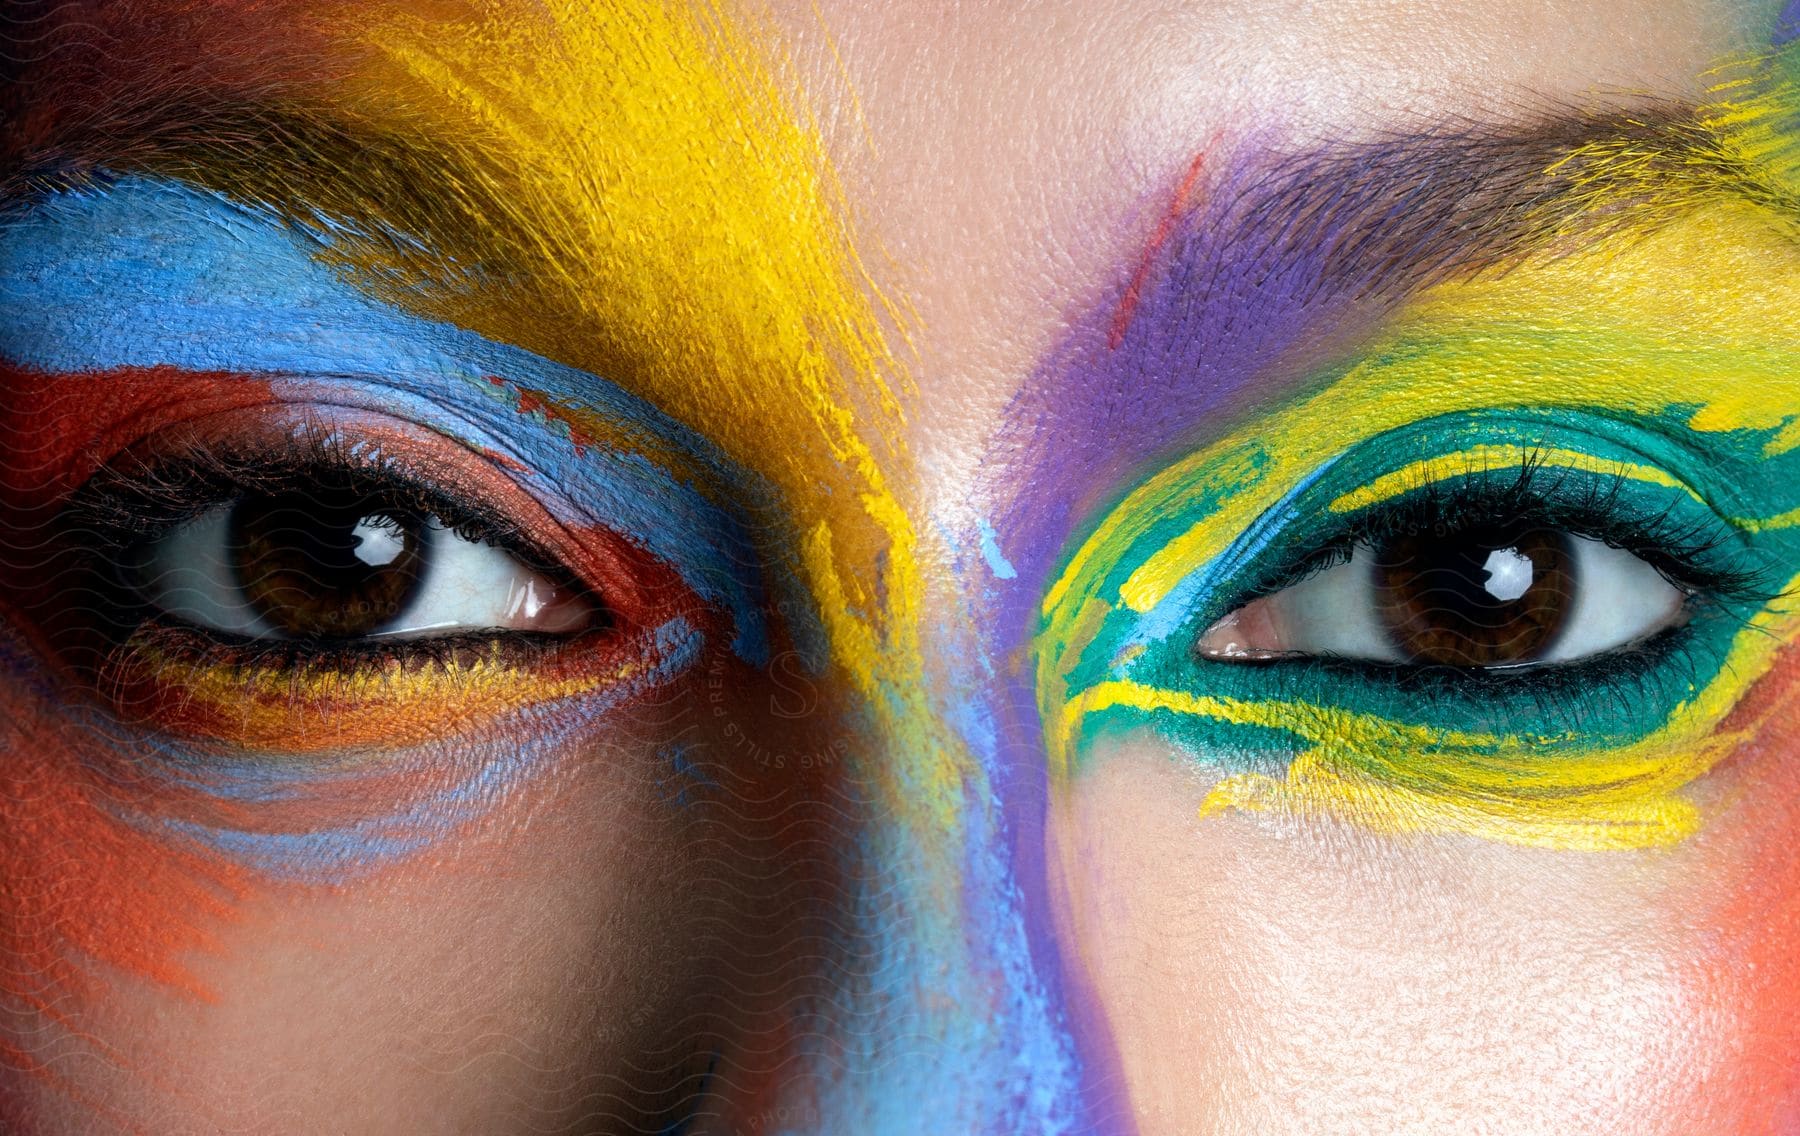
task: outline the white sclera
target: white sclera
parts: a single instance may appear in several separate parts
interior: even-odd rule
[[[1594,539],[1572,536],[1574,596],[1561,633],[1537,663],[1567,662],[1614,650],[1650,636],[1680,620],[1686,596],[1643,559]],[[1373,551],[1358,545],[1349,559],[1257,602],[1267,605],[1268,623],[1276,629],[1279,643],[1249,645],[1286,654],[1321,655],[1395,663],[1410,661],[1389,635],[1378,610]],[[1498,600],[1514,600],[1531,586],[1530,560],[1508,550],[1497,550],[1486,559],[1487,587]]]
[[[592,619],[592,604],[557,585],[507,552],[488,543],[467,539],[432,517],[420,531],[423,577],[416,594],[394,620],[370,633],[369,638],[404,638],[483,630],[529,630],[555,633],[578,630]],[[287,638],[258,614],[239,588],[229,555],[230,505],[217,508],[161,537],[147,550],[139,571],[146,600],[170,615],[197,626],[251,638]],[[396,527],[364,521],[355,531],[361,538],[356,555],[371,565],[389,564],[401,552]]]

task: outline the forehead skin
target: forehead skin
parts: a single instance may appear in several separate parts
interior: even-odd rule
[[[1766,38],[1774,6],[1693,0],[1671,2],[1519,0],[1182,3],[1174,2],[888,5],[829,0],[775,9],[815,92],[827,92],[828,132],[864,241],[889,255],[879,268],[917,315],[913,451],[953,500],[1013,392],[1065,328],[1064,319],[1090,301],[1153,231],[1162,194],[1209,142],[1264,137],[1296,149],[1316,140],[1348,141],[1463,122],[1507,124],[1559,111],[1593,111],[1655,98],[1691,103],[1703,96],[1706,69]],[[847,102],[840,74],[855,91]]]

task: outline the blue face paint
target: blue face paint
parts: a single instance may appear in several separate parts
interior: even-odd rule
[[[1012,580],[1017,578],[1017,571],[1000,549],[997,532],[994,527],[986,518],[979,520],[980,545],[982,554],[995,578],[1001,580]]]
[[[249,830],[168,818],[134,818],[135,823],[157,825],[171,836],[205,845],[269,878],[317,886],[342,886],[429,849],[437,840],[478,820],[613,710],[687,670],[700,655],[701,635],[679,618],[655,631],[660,653],[656,663],[629,682],[557,702],[538,703],[492,723],[485,732],[497,740],[458,747],[458,756],[442,760],[453,775],[437,780],[428,791],[408,796],[402,808],[341,824],[290,832]],[[192,755],[182,753],[178,759],[139,763],[139,768],[167,768],[191,794],[220,801],[269,804],[315,800],[324,792],[354,798],[358,779],[397,775],[381,763],[324,773],[306,765],[253,761],[208,764],[205,777],[182,772],[195,764]],[[400,759],[414,765],[433,760],[437,747]]]
[[[90,372],[161,366],[271,378],[279,398],[379,411],[437,432],[500,460],[559,523],[607,529],[670,566],[702,600],[731,614],[737,654],[756,665],[769,651],[757,551],[739,511],[770,499],[760,481],[725,460],[709,442],[609,381],[455,327],[414,317],[365,297],[313,256],[313,246],[278,218],[178,183],[131,177],[98,192],[60,193],[0,227],[0,359],[46,372]],[[608,436],[573,440],[558,407],[576,407],[585,419],[609,423]],[[678,456],[682,469],[664,468],[640,450]],[[521,392],[553,410],[521,414]]]

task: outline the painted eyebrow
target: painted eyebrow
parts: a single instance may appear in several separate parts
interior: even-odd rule
[[[1254,155],[1218,178],[1203,200],[1173,202],[1163,228],[1141,253],[1138,274],[1120,304],[1133,305],[1157,259],[1170,252],[1165,240],[1201,219],[1215,230],[1212,260],[1223,265],[1261,264],[1276,276],[1278,262],[1305,259],[1310,286],[1345,298],[1399,298],[1453,276],[1498,268],[1542,251],[1565,250],[1626,231],[1649,231],[1700,205],[1731,199],[1768,206],[1790,220],[1800,219],[1800,204],[1771,173],[1751,164],[1713,128],[1700,108],[1664,102],[1629,111],[1547,117],[1519,124],[1476,122],[1443,123],[1423,131],[1349,143],[1320,145],[1292,153]],[[1114,347],[1124,326],[1115,312]]]
[[[1226,155],[1203,153],[1165,194],[1159,222],[1028,377],[1010,404],[991,451],[1021,490],[998,514],[1017,572],[1028,577],[1047,572],[1073,528],[1098,508],[1117,485],[1192,448],[1210,425],[1238,421],[1344,352],[1412,296],[1439,283],[1506,269],[1534,255],[1576,251],[1610,237],[1628,239],[1720,202],[1769,206],[1768,217],[1797,234],[1800,211],[1776,168],[1762,166],[1714,125],[1706,109],[1670,102],[1594,114],[1546,116],[1534,124],[1439,123],[1427,131],[1285,151],[1244,147]]]

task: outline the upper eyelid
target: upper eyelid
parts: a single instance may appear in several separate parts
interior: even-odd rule
[[[1223,615],[1221,586],[1253,572],[1265,549],[1322,500],[1334,500],[1366,480],[1347,477],[1343,465],[1359,454],[1389,453],[1404,439],[1442,439],[1427,447],[1441,453],[1460,438],[1465,448],[1472,433],[1509,438],[1520,453],[1546,446],[1540,437],[1555,406],[1452,410],[1367,435],[1288,482],[1272,479],[1274,460],[1245,460],[1261,443],[1254,437],[1237,445],[1212,446],[1177,462],[1142,484],[1092,530],[1045,596],[1040,634],[1047,646],[1076,633],[1090,600],[1134,613],[1133,642],[1147,642],[1176,631],[1176,624]],[[1649,461],[1660,446],[1688,475],[1664,479],[1693,488],[1700,503],[1717,500],[1716,489],[1690,475],[1699,470],[1720,479],[1728,475],[1695,432],[1663,422],[1648,422],[1610,408],[1585,408],[1582,417],[1558,427],[1551,436],[1588,438],[1588,445],[1608,444],[1594,453]],[[1149,508],[1165,519],[1154,526],[1135,521]],[[1392,457],[1379,463],[1387,473],[1405,461]],[[1189,522],[1174,519],[1191,506],[1199,519]],[[1108,548],[1123,537],[1127,544]]]
[[[1726,522],[1745,528],[1744,519],[1723,507],[1718,486],[1669,473],[1667,460],[1658,460],[1647,448],[1650,435],[1673,449],[1677,462],[1688,469],[1711,469],[1719,464],[1720,455],[1701,446],[1702,437],[1692,431],[1664,429],[1639,417],[1597,407],[1572,406],[1591,427],[1604,428],[1607,448],[1616,452],[1616,457],[1579,456],[1597,466],[1633,463],[1638,473],[1686,494]],[[1513,432],[1521,438],[1535,438],[1546,426],[1545,413],[1566,409],[1555,405],[1514,408],[1452,410],[1406,423],[1357,440],[1326,459],[1275,497],[1247,523],[1245,531],[1277,529],[1286,523],[1283,513],[1314,494],[1314,485],[1334,476],[1333,472],[1347,457],[1395,447],[1409,440],[1451,430],[1457,422],[1478,417],[1482,431]],[[1172,548],[1144,558],[1121,589],[1121,595],[1142,597],[1131,604],[1143,611],[1154,580],[1167,578],[1169,570],[1157,561],[1177,551]],[[1325,506],[1347,501],[1359,507],[1369,503],[1360,499],[1374,482],[1387,477],[1404,484],[1406,463],[1400,463],[1371,480],[1335,495]],[[1485,444],[1492,453],[1521,456],[1555,450],[1578,453],[1565,446],[1545,446],[1537,441]],[[1455,446],[1445,445],[1435,457],[1459,463]],[[1200,461],[1208,455],[1203,451],[1176,466]],[[1227,548],[1241,547],[1239,540],[1231,540]]]
[[[59,201],[0,230],[0,352],[16,363],[47,372],[100,372],[126,367],[178,367],[204,372],[233,371],[282,384],[298,400],[358,407],[401,416],[532,472],[530,489],[565,521],[616,526],[660,559],[680,565],[697,591],[736,612],[737,646],[752,657],[767,653],[758,551],[744,520],[746,505],[759,512],[768,494],[759,481],[724,459],[706,440],[615,384],[459,328],[415,317],[366,297],[332,274],[278,223],[192,188],[143,178],[123,178],[103,193]],[[579,403],[614,437],[575,438],[558,402]],[[141,267],[144,248],[180,253]]]
[[[1373,504],[1384,496],[1382,491],[1390,485],[1405,486],[1408,482],[1440,476],[1513,469],[1533,465],[1595,473],[1616,473],[1632,479],[1656,483],[1681,491],[1703,506],[1714,508],[1701,491],[1657,465],[1614,459],[1598,459],[1580,451],[1563,448],[1535,449],[1481,445],[1414,462],[1376,478],[1367,485],[1349,491],[1326,504],[1331,513],[1349,513]]]

